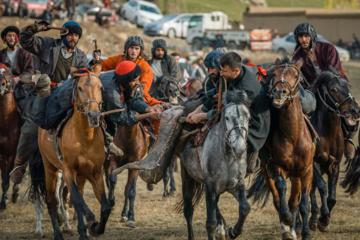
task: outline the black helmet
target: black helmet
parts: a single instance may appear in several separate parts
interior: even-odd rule
[[[298,38],[300,34],[306,34],[310,36],[311,38],[311,43],[310,47],[315,48],[315,44],[317,39],[317,34],[312,24],[305,22],[306,23],[301,23],[295,28],[294,33],[294,37],[296,42],[296,46],[295,51],[300,45]]]
[[[124,53],[126,53],[129,47],[134,46],[140,46],[142,51],[144,51],[144,44],[142,38],[139,36],[130,36],[126,41],[124,45]]]
[[[18,39],[20,31],[16,26],[9,26],[4,29],[3,30],[1,33],[1,38],[5,43],[5,38],[8,32],[15,32],[17,36],[17,42],[18,40]]]
[[[217,50],[213,50],[205,57],[204,61],[204,65],[208,68],[215,68],[219,71],[221,71],[220,65],[220,61],[221,57],[225,54],[222,52]]]

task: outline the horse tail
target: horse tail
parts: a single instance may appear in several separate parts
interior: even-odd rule
[[[266,205],[267,201],[269,200],[270,192],[265,181],[265,179],[263,175],[259,169],[255,174],[255,177],[253,181],[252,185],[247,191],[247,198],[249,199],[253,197],[254,198],[253,203],[260,203],[262,200],[263,202],[261,209],[262,208]]]
[[[35,142],[36,146],[33,146],[34,151],[32,151],[32,156],[30,156],[29,161],[29,167],[31,180],[31,184],[29,188],[29,200],[34,203],[37,199],[44,198],[46,193],[45,171],[44,165],[42,159],[38,145],[37,141]]]
[[[345,169],[346,174],[341,183],[339,184],[345,189],[346,189],[345,193],[350,193],[350,195],[352,195],[357,192],[360,186],[360,147],[358,147],[356,151],[355,157],[352,159],[347,159],[345,163],[346,167],[346,171]]]
[[[204,196],[205,185],[196,181],[194,181],[192,192],[190,193],[193,197],[192,198],[192,205],[194,208],[194,209],[199,205],[202,200]],[[174,209],[176,213],[183,213],[184,199],[185,198],[181,198],[181,200],[176,203]]]

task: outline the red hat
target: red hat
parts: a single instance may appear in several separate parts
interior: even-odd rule
[[[133,62],[131,61],[121,61],[117,66],[115,70],[115,77],[119,84],[123,83],[127,83],[132,81],[141,75],[142,71],[141,67]]]

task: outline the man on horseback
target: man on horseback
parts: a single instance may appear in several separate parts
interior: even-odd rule
[[[51,92],[61,85],[65,81],[67,80],[70,73],[70,67],[75,67],[79,68],[88,66],[86,54],[77,48],[76,46],[82,34],[82,29],[80,25],[73,21],[66,22],[63,26],[61,39],[46,38],[35,36],[37,32],[51,30],[47,28],[49,24],[45,21],[42,21],[26,27],[20,32],[20,44],[26,50],[39,58],[39,72],[32,76],[27,74],[21,78],[22,82],[33,87],[35,91],[26,110],[27,114],[27,118],[21,130],[22,133],[20,138],[15,161],[14,169],[12,173],[11,178],[14,183],[20,183],[25,172],[27,162],[29,154],[34,152],[29,150],[29,144],[37,142],[38,130],[38,125],[42,128],[47,128],[45,120],[46,106]],[[57,112],[57,109],[52,110]]]
[[[180,83],[182,79],[181,71],[174,57],[170,55],[167,54],[167,50],[166,41],[162,39],[156,39],[153,41],[152,54],[152,59],[148,62],[152,69],[154,74],[154,77],[155,81],[159,78],[163,76],[173,76],[178,83]]]
[[[302,82],[303,87],[306,88],[310,85],[313,85],[321,72],[328,71],[330,65],[342,71],[341,77],[348,81],[349,81],[342,70],[340,59],[337,51],[333,44],[317,41],[317,35],[315,29],[312,24],[306,22],[300,24],[295,28],[294,33],[295,40],[297,44],[292,58],[295,60],[303,59],[303,66],[300,68],[303,74],[306,82]],[[345,150],[344,154],[347,159],[352,159],[355,154],[355,146],[352,140],[358,129],[359,124],[358,120],[354,126],[348,125],[346,120],[342,119],[342,123],[345,139]]]
[[[260,84],[256,77],[247,67],[242,65],[242,59],[237,53],[229,52],[224,55],[220,60],[220,64],[221,70],[220,75],[226,79],[227,85],[227,90],[241,89],[246,91],[251,101],[250,111],[251,116],[248,139],[247,140],[248,145],[247,148],[247,173],[253,173],[257,166],[258,151],[264,144],[270,128],[270,113],[266,92]],[[203,120],[210,119],[215,115],[216,111],[211,109],[217,104],[217,97],[219,93],[219,84],[218,82],[215,88],[208,92],[205,98],[203,98],[203,104],[187,117],[187,123],[196,124]]]
[[[32,90],[25,86],[19,81],[22,76],[26,74],[33,74],[34,70],[33,59],[30,53],[23,49],[18,47],[17,44],[19,40],[19,36],[20,30],[15,26],[7,26],[1,33],[1,38],[7,47],[0,51],[0,63],[4,64],[11,63],[11,71],[14,77],[13,78],[16,84],[14,91],[15,99],[18,103],[22,112],[29,97],[29,92]]]

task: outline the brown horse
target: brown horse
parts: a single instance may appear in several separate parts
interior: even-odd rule
[[[331,211],[336,203],[336,190],[340,169],[340,165],[344,152],[344,135],[342,129],[342,116],[347,125],[355,125],[354,118],[357,118],[358,112],[358,106],[354,98],[351,96],[349,84],[345,79],[341,78],[341,72],[330,67],[331,71],[323,72],[319,77],[313,86],[308,87],[315,94],[317,103],[316,109],[311,117],[311,121],[321,140],[317,142],[316,151],[314,158],[314,177],[313,184],[310,196],[311,200],[311,211],[312,215],[310,219],[310,226],[314,231],[317,227],[320,231],[328,231],[329,229]],[[318,220],[319,209],[316,202],[315,191],[317,187],[319,189],[322,205],[319,219]],[[328,187],[322,176],[325,173],[328,177]]]
[[[88,70],[76,71],[73,86],[74,113],[63,128],[61,135],[58,137],[59,149],[63,157],[63,161],[59,160],[54,150],[53,137],[49,132],[39,128],[39,147],[45,168],[46,184],[46,192],[47,196],[46,200],[54,231],[54,239],[63,239],[59,226],[57,215],[57,201],[55,195],[55,189],[59,168],[63,173],[63,178],[71,194],[74,208],[78,217],[78,231],[80,235],[80,239],[88,239],[86,232],[87,227],[91,236],[97,236],[104,233],[106,223],[111,211],[106,195],[105,190],[102,172],[102,168],[105,160],[104,137],[100,124],[101,108],[102,98],[101,91],[102,85],[98,77],[101,70],[101,66],[97,66],[91,74]],[[95,195],[101,206],[100,222],[95,222],[95,217],[86,204],[81,193],[84,186],[87,179],[92,185]],[[88,223],[86,227],[83,219],[83,212]]]
[[[300,61],[293,63],[286,59],[281,61],[277,59],[275,67],[268,72],[268,78],[271,78],[269,88],[269,95],[272,99],[271,120],[271,127],[267,142],[271,152],[270,159],[264,158],[261,151],[259,156],[262,158],[261,171],[268,187],[273,196],[273,202],[279,214],[282,230],[282,235],[283,239],[296,239],[295,226],[295,218],[299,206],[303,222],[302,230],[301,234],[303,239],[310,239],[310,233],[308,220],[309,210],[309,197],[313,175],[313,165],[314,147],[310,133],[304,118],[300,101],[298,86],[302,78],[299,68],[304,64]],[[286,201],[286,180],[288,177],[291,181],[291,195],[287,206]],[[251,188],[249,196],[254,195],[254,188]],[[256,181],[264,181],[260,174]],[[301,202],[299,203],[299,196],[301,192]],[[290,233],[287,227],[290,226]]]
[[[195,79],[190,79],[189,83],[186,86],[185,94],[186,98],[191,98],[189,97],[195,96],[196,92],[201,89],[203,88],[202,84],[200,80],[200,78],[193,78]]]
[[[14,161],[16,154],[17,147],[20,136],[20,131],[22,124],[22,120],[20,112],[15,101],[13,91],[15,83],[11,72],[11,68],[0,64],[0,134],[0,167],[2,175],[2,190],[3,192],[0,204],[0,212],[6,209],[7,192],[9,188],[10,184],[9,179],[9,172],[13,169],[14,165]],[[12,202],[14,203],[18,200],[18,187],[15,183],[13,187]]]
[[[141,123],[139,123],[132,126],[117,126],[117,129],[114,140],[114,144],[124,152],[124,156],[116,157],[112,154],[110,157],[110,161],[106,161],[104,166],[106,174],[106,178],[108,181],[109,195],[108,199],[111,207],[114,207],[115,203],[114,190],[115,192],[115,185],[117,181],[117,176],[110,173],[115,169],[128,163],[139,161],[147,154],[147,141],[146,136]],[[130,227],[135,228],[134,210],[134,204],[136,192],[136,183],[138,176],[138,170],[128,170],[128,179],[126,184],[124,193],[125,197],[125,201],[122,213],[121,214],[121,222],[127,222],[126,225]]]

